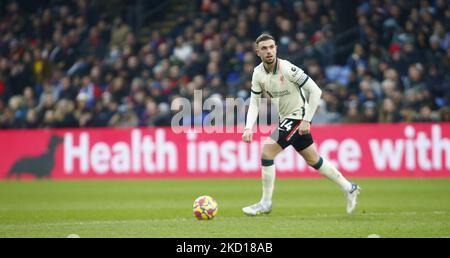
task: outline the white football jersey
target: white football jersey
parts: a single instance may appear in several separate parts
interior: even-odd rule
[[[304,86],[309,79],[309,77],[303,70],[289,62],[289,61],[277,58],[273,72],[274,73],[269,73],[264,67],[263,63],[259,64],[254,70],[252,80],[252,86],[251,91],[255,94],[261,94],[262,92],[266,92],[278,107],[280,121],[286,118],[303,119],[308,105],[302,86]]]

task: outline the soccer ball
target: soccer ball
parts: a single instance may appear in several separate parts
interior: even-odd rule
[[[208,196],[200,196],[194,201],[193,208],[193,213],[195,217],[199,220],[210,220],[214,218],[217,214],[218,210],[218,206],[216,201],[212,197]]]

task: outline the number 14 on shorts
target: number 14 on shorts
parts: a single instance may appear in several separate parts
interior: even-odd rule
[[[294,123],[294,121],[289,119],[285,119],[280,123],[279,128],[279,130],[284,131],[288,131],[292,130],[292,127]]]

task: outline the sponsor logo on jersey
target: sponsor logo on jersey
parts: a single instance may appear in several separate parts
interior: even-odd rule
[[[277,98],[282,97],[288,95],[290,95],[291,94],[289,90],[286,90],[282,91],[276,91],[268,92],[269,96],[271,96],[273,98]]]

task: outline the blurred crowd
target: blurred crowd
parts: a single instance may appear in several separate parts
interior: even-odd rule
[[[357,10],[357,20],[355,42],[352,52],[343,64],[337,64],[335,59],[337,30],[336,0],[272,1],[199,0],[191,1],[194,10],[180,14],[168,34],[156,29],[143,36],[121,17],[105,15],[95,1],[78,0],[61,2],[31,10],[14,1],[7,3],[0,19],[0,128],[34,128],[163,126],[170,125],[172,117],[178,112],[180,98],[192,99],[192,117],[183,124],[201,124],[207,113],[202,107],[201,99],[193,99],[195,90],[202,90],[202,98],[212,98],[220,104],[227,98],[249,98],[252,70],[260,61],[254,53],[254,39],[263,32],[269,32],[277,38],[279,56],[303,68],[323,90],[323,98],[313,122],[317,124],[330,123],[413,122],[450,121],[450,12],[448,0],[360,0]],[[227,124],[244,123],[242,115],[226,121]],[[231,106],[226,112],[237,113]]]

